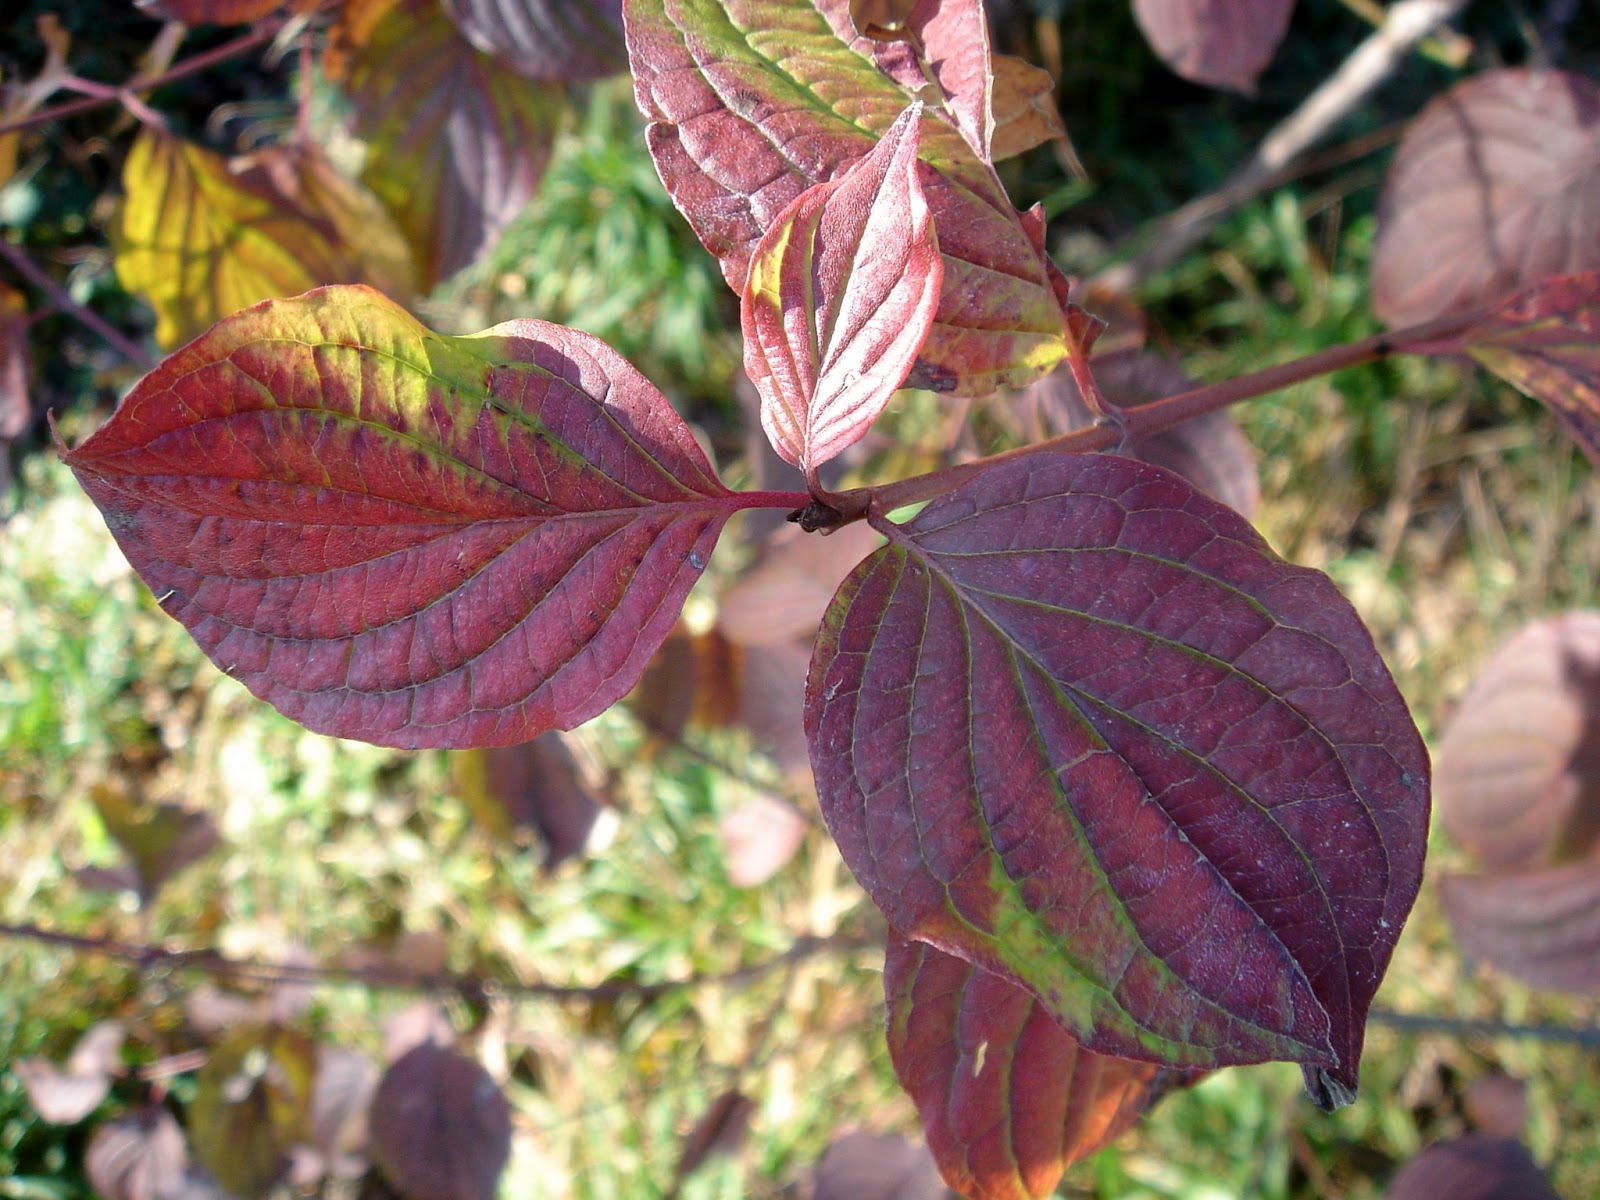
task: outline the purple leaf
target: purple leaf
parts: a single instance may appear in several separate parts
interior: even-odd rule
[[[1548,406],[1592,463],[1600,465],[1600,270],[1546,279],[1501,304],[1464,334],[1463,346],[1481,365]]]
[[[1428,759],[1402,700],[1355,613],[1323,574],[1282,563],[1242,519],[1161,469],[1109,455],[1036,455],[992,469],[930,504],[905,527],[877,524],[891,542],[862,563],[839,590],[816,641],[806,700],[806,726],[822,809],[847,862],[894,927],[1026,988],[1092,1051],[1192,1068],[1286,1057],[1304,1063],[1313,1096],[1329,1106],[1354,1090],[1366,1012],[1419,885],[1427,824]]]
[[[812,1195],[814,1200],[945,1200],[953,1195],[940,1185],[938,1168],[927,1148],[893,1135],[878,1135],[862,1131],[853,1131],[833,1140],[815,1170]]]
[[[760,240],[752,259],[741,302],[746,372],[760,393],[762,426],[779,455],[812,477],[816,468],[859,439],[904,381],[930,328],[939,297],[942,264],[916,172],[922,105],[910,106],[870,153],[833,182],[816,185],[797,197]]]
[[[1460,83],[1436,99],[1414,120],[1397,150],[1380,198],[1378,235],[1374,249],[1372,286],[1374,310],[1391,326],[1417,323],[1491,302],[1547,276],[1600,268],[1600,87],[1584,77],[1560,70],[1490,70]]]
[[[1386,1200],[1560,1200],[1546,1173],[1539,1167],[1519,1140],[1474,1133],[1430,1146],[1401,1169],[1382,1196]]]
[[[542,82],[579,82],[609,75],[625,68],[626,62],[622,39],[621,0],[442,0],[445,9],[466,38],[481,50],[497,56],[527,78]]]
[[[510,1151],[510,1109],[500,1089],[479,1063],[427,1041],[402,1056],[385,1073],[371,1105],[372,1154],[383,1173],[402,1193],[417,1200],[492,1200]]]
[[[1254,95],[1257,79],[1269,64],[1288,27],[1294,0],[1134,0],[1134,15],[1151,46],[1172,71],[1193,83]]]
[[[909,941],[890,932],[885,970],[889,1047],[899,1079],[918,1106],[930,1144],[947,1184],[971,1200],[1030,1200],[1052,1194],[1066,1168],[1102,1148],[1134,1123],[1172,1076],[1155,1065],[1094,1054],[1082,1048],[1031,995],[995,975],[926,944]]]
[[[164,362],[131,392],[109,423],[66,457],[136,569],[218,665],[282,711],[319,732],[402,746],[504,745],[588,720],[628,692],[669,630],[739,498],[722,487],[685,424],[653,386],[599,340],[558,326],[519,320],[471,337],[437,336],[376,292],[355,287],[326,289],[240,312]]]
[[[722,267],[730,286],[742,291],[754,247],[777,218],[806,188],[833,179],[870,150],[916,96],[857,51],[846,0],[719,0],[688,9],[676,0],[623,0],[636,100],[651,124],[647,132],[651,153],[674,201]],[[981,396],[1000,386],[1022,386],[1058,362],[1065,352],[1062,309],[1066,283],[1044,252],[1042,212],[1017,213],[992,170],[952,124],[929,116],[921,129],[922,183],[944,261],[943,287],[933,326],[912,376],[912,385]]]

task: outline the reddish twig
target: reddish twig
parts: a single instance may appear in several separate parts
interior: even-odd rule
[[[143,370],[148,370],[153,364],[153,360],[143,347],[134,342],[90,309],[73,299],[67,291],[44,271],[20,248],[0,237],[0,257],[28,281],[45,293],[58,311],[75,319],[95,333],[130,361]]]

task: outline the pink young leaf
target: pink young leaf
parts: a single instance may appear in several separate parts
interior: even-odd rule
[[[492,1200],[510,1152],[511,1118],[509,1106],[500,1088],[479,1063],[427,1041],[406,1053],[387,1069],[372,1100],[370,1115],[371,1155],[385,1176],[403,1195],[420,1200]]]
[[[1529,623],[1499,648],[1483,667],[1446,726],[1435,756],[1435,798],[1440,821],[1453,839],[1491,870],[1529,868],[1590,854],[1600,836],[1600,612],[1578,611]]]
[[[613,74],[626,66],[621,34],[621,0],[442,0],[445,9],[466,38],[481,50],[496,55],[525,77],[542,82],[580,82]]]
[[[926,944],[909,941],[890,932],[885,970],[889,1048],[899,1079],[918,1106],[930,1146],[950,1187],[973,1200],[1031,1200],[1052,1194],[1066,1168],[1102,1148],[1135,1121],[1174,1075],[1152,1064],[1098,1055],[1082,1048],[1031,995],[995,975]]]
[[[860,438],[904,381],[931,326],[939,296],[943,267],[918,177],[917,152],[922,105],[909,107],[872,151],[834,182],[816,185],[797,197],[760,241],[751,261],[741,303],[746,372],[760,393],[762,426],[779,455],[809,474]]]
[[[1151,46],[1171,70],[1194,83],[1253,95],[1258,77],[1266,69],[1287,29],[1295,0],[1134,0],[1134,16]]]
[[[1540,988],[1580,994],[1600,993],[1600,860],[1591,857],[1581,861],[1499,874],[1447,875],[1438,882],[1442,904],[1463,953]]]
[[[1591,462],[1600,465],[1600,270],[1544,280],[1503,303],[1470,330],[1463,339],[1464,347],[1481,365],[1549,407]]]
[[[1489,71],[1465,80],[1434,100],[1412,123],[1395,154],[1380,199],[1378,233],[1373,256],[1373,308],[1390,326],[1418,323],[1495,301],[1546,276],[1600,268],[1600,85],[1567,71],[1518,68]]]
[[[849,866],[894,927],[1026,988],[1090,1050],[1184,1068],[1286,1058],[1304,1063],[1313,1097],[1330,1106],[1353,1093],[1367,1010],[1419,886],[1428,816],[1428,759],[1405,706],[1359,618],[1324,575],[1281,562],[1244,520],[1167,471],[1111,455],[1036,455],[991,469],[933,502],[905,527],[876,522],[890,542],[862,563],[838,591],[817,638],[806,696],[806,727],[822,810]]]
[[[473,337],[441,337],[370,288],[340,286],[246,309],[166,360],[131,392],[107,425],[66,457],[136,569],[218,665],[282,711],[319,732],[411,747],[509,744],[592,718],[628,692],[669,630],[739,498],[723,488],[686,426],[649,382],[595,337],[540,322],[514,321]]]
[[[784,210],[807,188],[836,178],[887,132],[918,92],[892,79],[857,47],[846,0],[717,0],[687,7],[678,0],[624,0],[624,14],[637,103],[650,122],[647,138],[656,166],[674,200],[735,289],[742,290],[755,246]],[[1022,386],[1057,363],[1066,351],[1061,310],[1067,283],[1045,254],[1043,213],[1018,214],[995,174],[953,124],[928,117],[921,123],[921,180],[945,265],[935,321],[910,378],[911,385],[970,395],[984,395],[1000,386]]]

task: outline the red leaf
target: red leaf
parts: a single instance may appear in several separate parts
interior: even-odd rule
[[[971,1200],[1023,1200],[1050,1195],[1067,1167],[1096,1152],[1133,1124],[1171,1074],[1154,1065],[1094,1054],[1080,1046],[1032,996],[997,976],[925,944],[890,934],[885,969],[889,1047],[898,1077],[917,1104],[932,1149],[947,1183]]]
[[[402,1193],[417,1200],[493,1200],[499,1178],[510,1155],[510,1109],[498,1086],[479,1063],[426,1041],[395,1062],[384,1075],[370,1108],[372,1155],[383,1173]]]
[[[496,55],[525,77],[542,82],[576,82],[603,77],[626,67],[621,20],[622,0],[442,0],[445,9],[466,38],[481,50]]]
[[[1282,563],[1242,519],[1161,469],[1110,455],[1037,455],[989,470],[929,505],[906,527],[878,523],[891,542],[860,565],[838,592],[816,641],[806,699],[806,730],[824,813],[847,862],[893,926],[1028,989],[1091,1050],[1192,1068],[1283,1058],[1304,1062],[1314,1097],[1328,1105],[1354,1089],[1366,1011],[1419,885],[1427,823],[1428,760],[1401,698],[1358,618],[1324,575]]]
[[[1436,754],[1435,790],[1438,815],[1449,834],[1488,868],[1500,870],[1537,866],[1587,854],[1600,836],[1600,612],[1586,611],[1530,622],[1491,656],[1446,726]]]
[[[1593,464],[1600,465],[1600,270],[1547,279],[1504,302],[1469,330],[1463,340],[1464,347],[1481,365],[1549,407]]]
[[[739,498],[722,487],[684,423],[650,383],[598,339],[557,326],[520,320],[471,337],[438,336],[369,288],[330,288],[240,312],[167,360],[133,390],[107,425],[66,457],[144,581],[217,663],[279,709],[317,731],[412,747],[510,744],[596,716],[629,690],[670,628]]]
[[[1171,70],[1191,82],[1253,95],[1258,77],[1269,64],[1287,29],[1295,0],[1134,0],[1134,16],[1152,47]]]
[[[1600,87],[1583,77],[1563,71],[1518,69],[1491,70],[1464,81],[1433,101],[1412,123],[1396,152],[1381,196],[1372,283],[1374,309],[1391,326],[1415,323],[1489,303],[1547,276],[1600,267]]]
[[[1440,899],[1463,953],[1540,988],[1580,994],[1600,993],[1600,860],[1592,859],[1506,874],[1446,875],[1439,881]]]
[[[1386,1200],[1561,1200],[1544,1171],[1540,1169],[1518,1140],[1474,1133],[1428,1147],[1397,1174],[1383,1195]]]
[[[833,179],[868,151],[916,96],[857,52],[846,0],[722,0],[697,7],[689,18],[664,0],[623,0],[636,100],[650,122],[648,141],[656,166],[675,202],[708,250],[718,257],[730,286],[742,290],[753,250],[780,213],[810,186]],[[995,174],[951,124],[929,118],[921,129],[922,182],[945,264],[939,308],[912,378],[914,386],[981,396],[1000,386],[1022,386],[1055,364],[1064,354],[1061,299],[1066,283],[1044,252],[1042,212],[1017,213]],[[801,46],[806,53],[774,55],[774,46]]]
[[[169,1112],[159,1105],[149,1105],[97,1127],[84,1151],[84,1171],[96,1194],[106,1200],[164,1200],[180,1190],[188,1158],[183,1132]]]
[[[939,295],[943,268],[916,170],[922,106],[909,107],[874,149],[837,180],[807,189],[784,211],[756,247],[741,299],[746,372],[760,393],[762,425],[778,454],[811,476],[816,468],[859,439],[904,381],[931,326]]]

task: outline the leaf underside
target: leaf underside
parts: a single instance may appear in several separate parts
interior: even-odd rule
[[[1546,279],[1502,303],[1464,336],[1463,346],[1482,366],[1549,407],[1592,464],[1600,465],[1600,269],[1571,275]]]
[[[1134,16],[1151,46],[1172,71],[1191,82],[1253,95],[1258,77],[1269,64],[1288,27],[1295,0],[1134,0]]]
[[[509,744],[595,716],[627,692],[670,629],[737,501],[718,481],[686,426],[652,385],[599,340],[558,326],[520,320],[468,338],[436,335],[370,288],[328,288],[237,314],[168,359],[136,387],[106,426],[66,457],[134,567],[219,666],[283,712],[319,732],[408,747]]]
[[[932,503],[904,528],[879,523],[890,542],[856,568],[835,597],[816,642],[806,700],[807,734],[824,814],[847,862],[893,926],[1027,989],[1091,1051],[1192,1068],[1286,1057],[1306,1064],[1312,1094],[1325,1105],[1347,1098],[1355,1083],[1365,1015],[1419,884],[1427,823],[1428,760],[1404,704],[1357,616],[1324,575],[1282,563],[1243,520],[1168,472],[1114,456],[1040,455],[995,468]]]
[[[646,140],[671,196],[735,289],[741,291],[755,246],[783,210],[810,186],[833,179],[873,147],[915,96],[874,65],[874,42],[854,34],[845,0],[625,0],[624,12],[637,104],[650,122]],[[953,124],[930,114],[923,116],[921,158],[934,170],[922,179],[944,259],[943,287],[934,325],[911,381],[917,386],[978,396],[1001,386],[1024,386],[1064,356],[1061,301],[1065,282],[1043,251],[1043,215],[1017,213],[995,175]]]
[[[621,0],[441,0],[454,23],[475,46],[502,59],[525,77],[542,82],[576,82],[603,77],[623,69],[626,65],[621,33]]]
[[[889,1049],[900,1081],[917,1104],[928,1141],[947,1183],[970,1200],[1026,1200],[1051,1194],[1066,1168],[1096,1152],[1129,1127],[1175,1076],[1152,1064],[1098,1055],[1082,1048],[1031,995],[995,975],[926,944],[908,941],[890,932],[885,969]]]
[[[1600,85],[1566,71],[1517,68],[1487,71],[1461,82],[1430,103],[1407,129],[1388,171],[1379,205],[1379,226],[1372,259],[1373,309],[1391,326],[1418,323],[1490,303],[1548,276],[1600,268]]]

